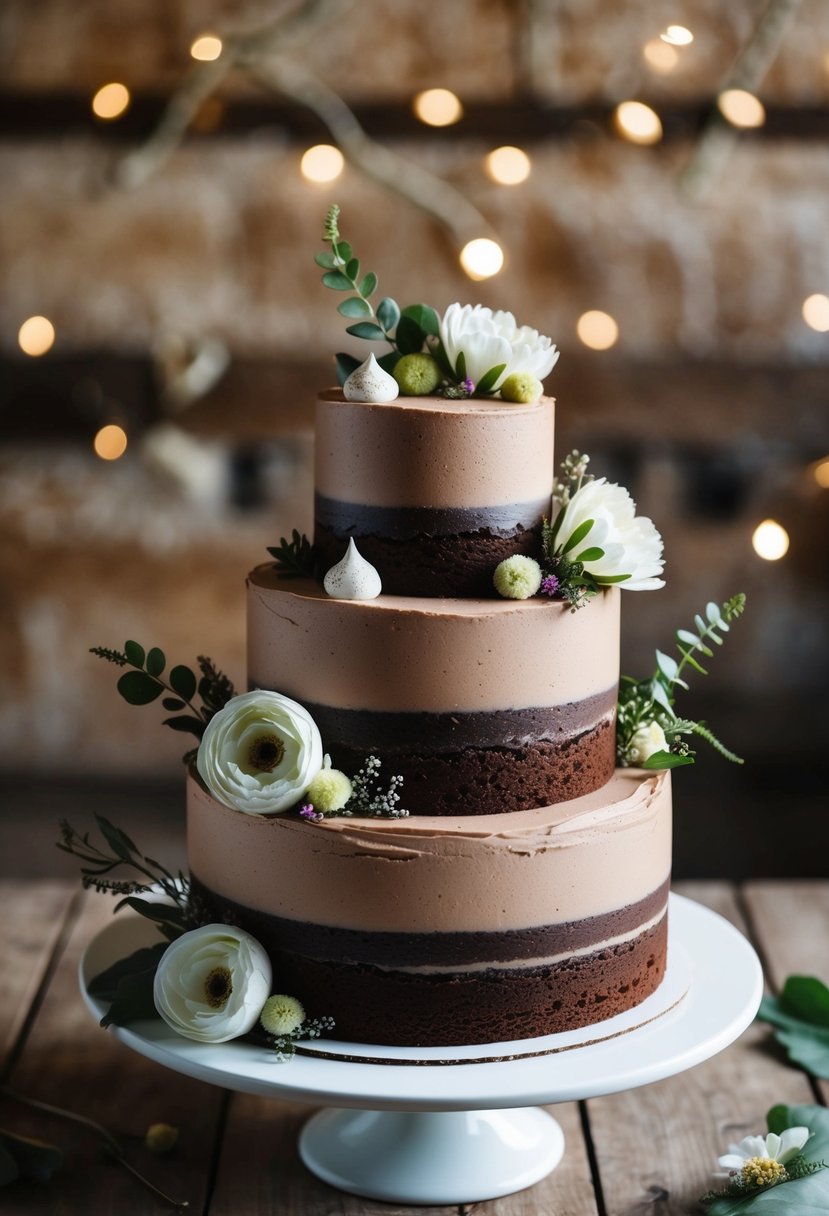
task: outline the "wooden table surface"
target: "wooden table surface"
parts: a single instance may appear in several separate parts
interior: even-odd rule
[[[67,881],[37,882],[0,881],[2,984],[0,1039],[4,1091],[0,1097],[0,1126],[55,1143],[64,1150],[65,1163],[49,1184],[17,1183],[0,1190],[0,1213],[60,1216],[140,1216],[171,1211],[104,1153],[94,1132],[18,1103],[7,1090],[73,1110],[104,1125],[121,1142],[130,1161],[172,1197],[189,1200],[189,1212],[213,1216],[353,1216],[359,1213],[474,1212],[479,1216],[667,1216],[694,1211],[694,1200],[711,1185],[710,1171],[729,1141],[766,1130],[765,1113],[773,1104],[827,1102],[829,1087],[786,1065],[766,1026],[756,1023],[724,1053],[682,1075],[626,1093],[554,1108],[568,1141],[563,1162],[546,1180],[514,1196],[458,1208],[406,1208],[347,1196],[315,1180],[298,1162],[295,1140],[309,1109],[301,1105],[230,1093],[181,1076],[136,1055],[94,1024],[76,988],[78,961],[88,941],[113,914],[111,898],[83,892]],[[677,889],[723,914],[749,936],[760,953],[769,987],[776,991],[789,973],[815,974],[829,981],[829,882],[753,882],[739,888],[725,883],[681,883]],[[142,1144],[146,1128],[157,1121],[180,1128],[179,1146],[167,1157],[152,1156]]]

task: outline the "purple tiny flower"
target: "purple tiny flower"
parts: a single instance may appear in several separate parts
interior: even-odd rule
[[[559,579],[554,575],[548,575],[541,581],[540,592],[551,597],[555,596],[559,588]]]
[[[472,380],[468,377],[461,383],[461,388],[465,391],[468,396],[472,396],[475,390],[475,386]]]
[[[310,822],[319,822],[325,817],[320,813],[316,812],[314,809],[313,804],[307,804],[302,806],[299,812],[301,817]]]

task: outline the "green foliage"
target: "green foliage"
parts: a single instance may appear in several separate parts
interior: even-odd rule
[[[393,298],[386,296],[374,307],[371,300],[378,288],[378,276],[373,270],[362,274],[359,259],[354,257],[351,245],[341,237],[339,229],[340,207],[335,204],[329,209],[324,224],[323,239],[331,248],[315,254],[315,262],[323,271],[322,284],[332,290],[341,293],[351,292],[336,305],[338,313],[353,322],[346,327],[346,332],[354,337],[373,342],[386,342],[391,350],[377,360],[385,371],[392,373],[399,358],[407,354],[429,353],[435,358],[448,382],[449,395],[457,395],[451,390],[465,379],[465,373],[451,367],[439,339],[440,323],[436,310],[430,305],[419,303],[401,308]],[[362,362],[345,352],[335,356],[338,381],[340,386]],[[502,368],[489,371],[475,391],[488,394],[501,372]]]
[[[720,606],[713,602],[706,604],[705,615],[695,614],[694,629],[678,629],[675,634],[679,659],[656,649],[656,670],[650,678],[638,681],[628,676],[621,677],[617,721],[617,758],[620,766],[637,762],[630,756],[633,739],[638,730],[655,722],[663,729],[669,749],[655,753],[640,766],[650,770],[693,764],[695,753],[688,740],[689,735],[700,738],[731,763],[743,764],[743,760],[723,744],[705,723],[678,717],[674,708],[677,689],[686,690],[690,687],[682,675],[689,669],[703,675],[709,674],[699,661],[699,656],[713,657],[715,651],[710,647],[723,645],[723,634],[729,632],[730,625],[743,614],[746,596],[740,592]]]
[[[82,835],[65,820],[60,821],[61,835],[56,847],[80,860],[83,887],[123,897],[115,909],[127,906],[152,920],[168,940],[172,940],[186,929],[189,912],[189,882],[180,871],[174,875],[159,863],[141,853],[127,834],[101,815],[94,814],[104,847],[91,841],[89,832]],[[152,893],[161,893],[170,904],[155,903],[133,897]],[[112,877],[122,867],[133,871],[141,877]]]
[[[780,996],[764,996],[757,1017],[775,1027],[775,1038],[786,1050],[790,1060],[818,1078],[829,1079],[829,988],[818,978],[794,975],[787,978]]]
[[[110,1003],[109,1007],[99,1024],[105,1028],[110,1025],[125,1026],[136,1020],[155,1018],[157,1014],[153,998],[153,986],[156,969],[170,942],[164,940],[151,947],[145,947],[120,960],[92,979],[87,986],[90,996]]]
[[[198,656],[200,678],[188,667],[178,664],[170,670],[168,679],[163,679],[167,661],[164,652],[155,646],[147,652],[136,641],[126,641],[123,652],[101,647],[92,648],[91,653],[121,667],[128,665],[133,669],[119,677],[116,687],[121,696],[131,705],[148,705],[162,697],[162,707],[175,716],[163,719],[163,724],[180,733],[190,733],[201,739],[208,721],[236,694],[232,684],[205,656]],[[195,753],[191,750],[184,755],[184,762],[189,763]],[[196,692],[203,703],[199,706],[194,703]],[[163,696],[165,692],[173,695]]]
[[[767,1115],[768,1130],[779,1135],[789,1127],[806,1126],[812,1134],[803,1151],[785,1166],[790,1179],[764,1189],[749,1190],[731,1185],[718,1192],[710,1192],[699,1200],[709,1216],[754,1216],[823,1216],[829,1209],[829,1172],[825,1164],[829,1157],[829,1112],[824,1107],[811,1105],[788,1106],[780,1104],[770,1109]]]
[[[280,538],[279,547],[268,547],[268,552],[274,557],[276,566],[283,577],[313,577],[315,561],[315,550],[305,534],[301,534],[293,528],[291,542],[284,537]]]

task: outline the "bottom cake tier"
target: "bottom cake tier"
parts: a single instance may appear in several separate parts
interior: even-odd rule
[[[275,990],[299,997],[310,1017],[328,1014],[335,1018],[337,1039],[413,1046],[476,1044],[534,1037],[595,1023],[638,1004],[658,987],[665,970],[671,851],[670,774],[620,769],[603,789],[555,806],[501,815],[457,818],[419,816],[401,820],[333,818],[314,825],[294,815],[250,816],[219,804],[192,774],[188,781],[188,852],[193,893],[207,918],[241,926],[263,942],[273,961]]]

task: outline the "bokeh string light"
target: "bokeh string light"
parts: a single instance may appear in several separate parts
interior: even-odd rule
[[[220,57],[223,49],[222,40],[214,34],[204,33],[194,40],[190,48],[190,54],[193,59],[204,62],[214,61]]]
[[[46,317],[38,315],[27,318],[20,327],[18,333],[18,343],[21,350],[26,354],[32,357],[38,357],[48,352],[53,346],[55,339],[55,330],[51,321]]]
[[[467,275],[472,279],[478,281],[492,277],[502,269],[504,262],[504,255],[501,246],[495,241],[489,238],[477,238],[468,242],[462,249],[459,256],[460,264]]]
[[[781,524],[772,519],[767,519],[758,524],[753,533],[751,540],[752,546],[757,556],[767,561],[777,561],[784,557],[788,550],[790,541],[788,532]]]
[[[128,88],[120,82],[111,82],[100,87],[94,95],[91,104],[93,112],[97,118],[107,121],[113,120],[121,116],[129,106],[131,98]]]
[[[588,310],[579,317],[576,326],[576,332],[581,342],[589,348],[598,351],[604,351],[615,345],[619,337],[619,326],[615,319],[609,314],[600,310]]]
[[[122,457],[127,449],[128,443],[127,435],[123,428],[116,424],[107,424],[99,429],[94,438],[93,447],[96,455],[104,461],[113,461]]]
[[[342,153],[336,146],[329,144],[319,144],[308,148],[301,158],[300,165],[301,173],[307,180],[319,183],[326,183],[334,181],[341,176],[345,163]]]
[[[532,166],[529,156],[520,148],[508,144],[494,149],[486,157],[484,163],[485,170],[489,178],[496,183],[502,185],[516,185],[521,183],[529,177]]]
[[[660,141],[663,133],[661,121],[655,111],[644,103],[632,100],[620,102],[614,113],[614,124],[619,134],[631,142],[642,145],[650,145]]]
[[[821,293],[815,293],[805,299],[802,306],[802,315],[805,322],[809,327],[818,332],[829,332],[829,296]]]
[[[433,88],[418,93],[413,100],[412,107],[417,118],[424,123],[431,126],[440,127],[451,125],[459,121],[463,116],[463,106],[456,94],[446,88]]]
[[[689,46],[694,40],[694,35],[687,27],[677,24],[671,24],[661,33],[660,38],[664,43],[673,46]]]
[[[718,97],[717,106],[721,113],[731,125],[740,128],[751,129],[761,127],[765,121],[765,109],[761,101],[752,93],[743,89],[733,88],[724,90]]]
[[[679,61],[679,55],[675,47],[659,38],[654,38],[645,43],[642,49],[642,55],[649,67],[660,74],[667,75],[675,69]]]

